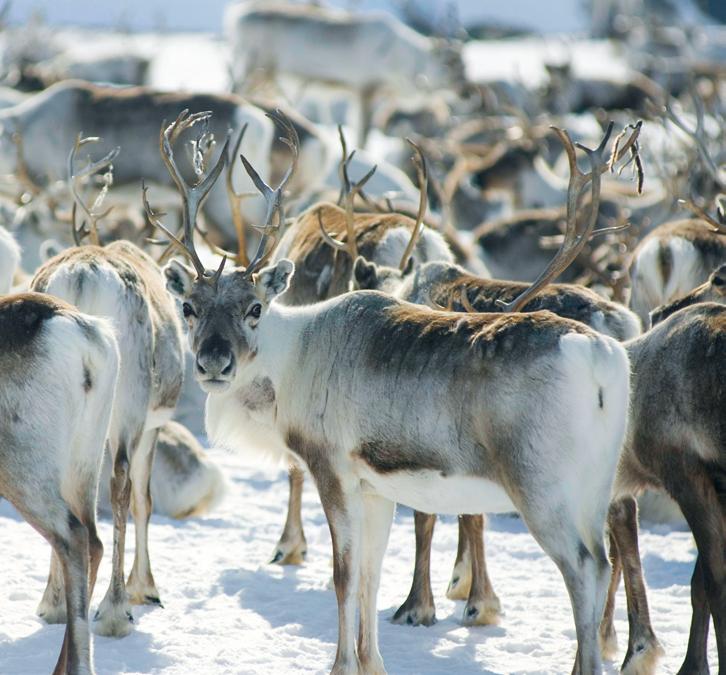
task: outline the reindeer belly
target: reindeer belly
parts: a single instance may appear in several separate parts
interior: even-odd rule
[[[359,473],[364,489],[385,497],[393,501],[426,513],[449,514],[453,515],[471,513],[502,513],[516,510],[505,490],[498,484],[488,479],[461,475],[443,476],[440,472],[432,470],[410,471],[396,471],[385,473],[379,473],[366,466],[360,466]]]

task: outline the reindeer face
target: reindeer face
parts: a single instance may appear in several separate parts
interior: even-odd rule
[[[239,369],[254,359],[257,349],[257,332],[259,323],[264,319],[272,299],[287,289],[294,267],[292,262],[283,259],[274,265],[264,268],[250,279],[245,274],[244,269],[238,268],[222,274],[216,285],[209,277],[199,278],[193,270],[176,261],[170,262],[164,269],[168,290],[182,302],[182,309],[189,331],[189,344],[195,356],[195,377],[206,393],[219,393],[229,389]]]

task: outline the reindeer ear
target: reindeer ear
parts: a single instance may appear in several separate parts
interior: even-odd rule
[[[192,269],[176,260],[171,260],[168,264],[164,266],[163,271],[166,278],[166,286],[168,291],[177,298],[183,298],[188,296],[191,290],[196,274]]]
[[[273,265],[263,268],[255,277],[256,283],[263,292],[265,301],[269,303],[273,298],[283,293],[289,287],[290,279],[294,271],[294,262],[283,258]]]
[[[377,289],[378,274],[376,264],[366,260],[362,256],[358,256],[354,263],[353,272],[353,276],[356,288],[363,290]]]

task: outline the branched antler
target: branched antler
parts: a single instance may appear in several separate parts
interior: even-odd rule
[[[342,158],[339,166],[341,181],[341,187],[338,200],[338,204],[344,203],[346,222],[346,241],[342,242],[332,237],[327,231],[323,223],[320,210],[316,211],[321,232],[325,241],[334,249],[347,252],[353,262],[358,256],[354,217],[354,203],[356,195],[362,194],[362,189],[378,168],[375,164],[359,181],[355,182],[350,179],[348,172],[349,165],[355,154],[355,150],[348,155],[346,142],[340,124],[338,128],[342,151]]]
[[[637,153],[637,141],[642,125],[640,121],[631,127],[632,131],[626,142],[621,145],[619,136],[608,160],[604,155],[614,124],[610,123],[599,146],[593,150],[579,143],[574,144],[566,130],[553,128],[564,147],[568,159],[570,174],[567,193],[566,222],[564,241],[552,260],[535,281],[511,302],[497,300],[497,304],[506,311],[519,311],[545,286],[562,273],[575,259],[594,233],[602,234],[623,228],[605,228],[596,231],[595,227],[599,212],[601,181],[601,175],[608,170],[612,171],[626,153]],[[581,195],[589,182],[591,186],[590,208],[584,229],[578,230],[577,217]],[[577,167],[576,147],[585,152],[592,170],[585,174]],[[636,171],[642,172],[642,164],[635,160]],[[641,186],[643,181],[642,175],[638,175],[638,182]]]
[[[72,233],[76,245],[80,245],[85,237],[89,237],[92,244],[100,246],[100,239],[97,225],[99,220],[107,216],[113,207],[100,211],[103,202],[113,179],[113,161],[120,152],[120,147],[116,147],[110,151],[102,158],[94,162],[89,157],[87,165],[77,173],[75,169],[75,160],[77,151],[85,145],[101,141],[100,137],[83,137],[82,133],[79,133],[68,157],[68,182],[73,197],[72,218]],[[95,174],[104,169],[102,188],[90,208],[86,205],[80,192],[79,184],[82,180]],[[80,225],[76,226],[77,209],[82,211],[84,217]]]
[[[227,158],[228,138],[217,161],[205,178],[203,175],[206,162],[205,154],[209,151],[210,141],[208,132],[204,128],[195,142],[193,155],[198,157],[194,159],[195,173],[198,179],[192,186],[183,177],[174,157],[173,145],[182,133],[201,121],[207,124],[212,113],[208,111],[190,114],[186,108],[179,115],[175,121],[169,125],[164,120],[160,130],[159,142],[162,158],[182,198],[183,206],[183,239],[180,239],[161,223],[159,219],[162,214],[153,212],[149,206],[146,196],[146,188],[142,185],[142,196],[145,212],[151,223],[160,229],[189,257],[200,279],[210,278],[215,285],[218,280],[227,261],[225,256],[216,272],[207,272],[194,247],[194,234],[199,209],[222,171]]]
[[[264,225],[260,226],[254,226],[262,235],[255,255],[245,270],[245,277],[251,279],[256,271],[266,262],[273,253],[280,235],[281,228],[285,221],[284,210],[282,202],[285,188],[296,168],[299,154],[299,139],[294,127],[288,118],[280,110],[276,110],[271,113],[266,113],[268,117],[283,129],[285,136],[279,138],[290,149],[292,157],[291,164],[277,187],[273,189],[262,179],[243,154],[239,156],[250,178],[265,200],[266,210]],[[271,241],[272,245],[268,246]]]

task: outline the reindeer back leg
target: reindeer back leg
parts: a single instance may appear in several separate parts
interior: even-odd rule
[[[436,515],[414,511],[415,531],[415,565],[411,589],[407,598],[395,613],[392,619],[392,623],[412,625],[432,625],[436,622],[434,601],[430,578],[431,548],[434,528],[436,521]]]
[[[137,604],[161,605],[160,597],[152,574],[148,546],[148,526],[153,506],[150,488],[151,472],[159,428],[144,431],[136,451],[132,457],[130,467],[131,489],[131,510],[134,521],[136,546],[133,565],[126,588],[131,602]]]

